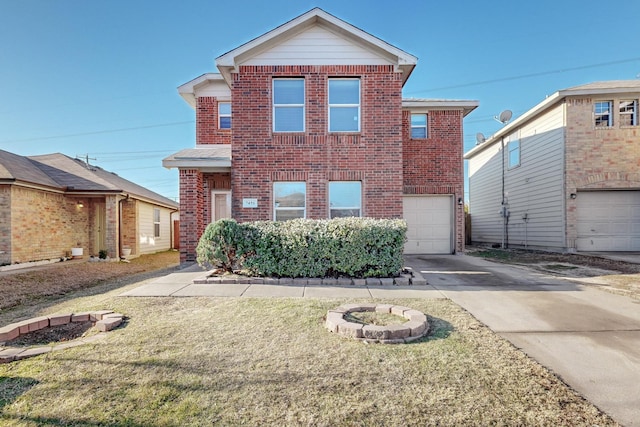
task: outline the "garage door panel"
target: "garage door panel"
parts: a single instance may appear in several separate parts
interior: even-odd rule
[[[405,196],[403,200],[404,217],[408,225],[407,237],[408,241],[405,245],[405,253],[412,254],[439,254],[452,253],[453,249],[452,245],[453,205],[451,196]]]
[[[640,191],[595,191],[593,192],[579,192],[577,199],[577,233],[576,248],[580,251],[640,251]]]

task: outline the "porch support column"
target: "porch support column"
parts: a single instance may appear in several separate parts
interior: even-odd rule
[[[106,215],[106,221],[105,242],[107,254],[110,258],[116,258],[119,256],[118,249],[119,223],[119,216],[118,201],[119,197],[115,195],[105,195]]]
[[[200,237],[204,231],[205,226],[204,215],[204,182],[202,172],[197,169],[180,169],[180,264],[196,262],[196,248]]]

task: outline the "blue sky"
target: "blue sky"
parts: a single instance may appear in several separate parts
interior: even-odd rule
[[[89,0],[0,0],[0,148],[23,156],[59,152],[72,156],[89,156],[91,162],[175,200],[178,196],[178,173],[161,167],[161,159],[172,153],[195,145],[195,112],[178,96],[176,87],[206,72],[216,72],[214,58],[268,31],[316,6],[418,57],[419,63],[403,90],[406,97],[479,100],[480,106],[465,119],[465,152],[474,146],[477,132],[490,136],[502,126],[492,118],[507,108],[517,117],[557,90],[599,80],[635,79],[640,77],[640,53],[636,28],[640,19],[640,2],[615,0],[495,1],[472,0],[460,1],[408,0],[403,2],[351,0],[191,1]]]

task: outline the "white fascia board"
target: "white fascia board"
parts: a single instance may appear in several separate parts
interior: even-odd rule
[[[358,28],[330,14],[319,8],[314,8],[308,12],[220,56],[215,60],[216,65],[227,82],[231,83],[231,72],[237,68],[238,58],[246,58],[264,49],[264,45],[273,46],[280,40],[286,39],[316,23],[324,24],[333,31],[348,38],[359,40],[375,50],[384,52],[394,58],[403,73],[403,85],[417,63],[417,57],[410,54]]]
[[[462,109],[465,117],[467,115],[479,106],[479,101],[475,100],[458,100],[436,99],[431,100],[411,99],[403,99],[401,108],[417,112],[426,112],[430,110],[445,110]]]
[[[211,82],[218,81],[223,81],[224,79],[220,74],[216,73],[206,73],[178,87],[178,92],[183,98],[186,102],[194,108],[196,107],[196,93],[197,89]]]
[[[464,159],[469,159],[494,144],[500,142],[502,137],[509,134],[542,112],[559,102],[566,97],[566,91],[560,91],[554,93],[513,121],[503,127],[494,134],[488,138],[485,142],[478,145],[468,152],[464,154]]]

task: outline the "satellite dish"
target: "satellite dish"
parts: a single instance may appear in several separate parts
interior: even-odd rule
[[[503,110],[505,111],[501,112],[498,118],[498,119],[501,123],[505,124],[508,122],[509,122],[512,117],[512,111],[508,110]]]
[[[481,133],[477,133],[476,136],[476,145],[478,145],[484,143],[486,140],[485,136]]]

